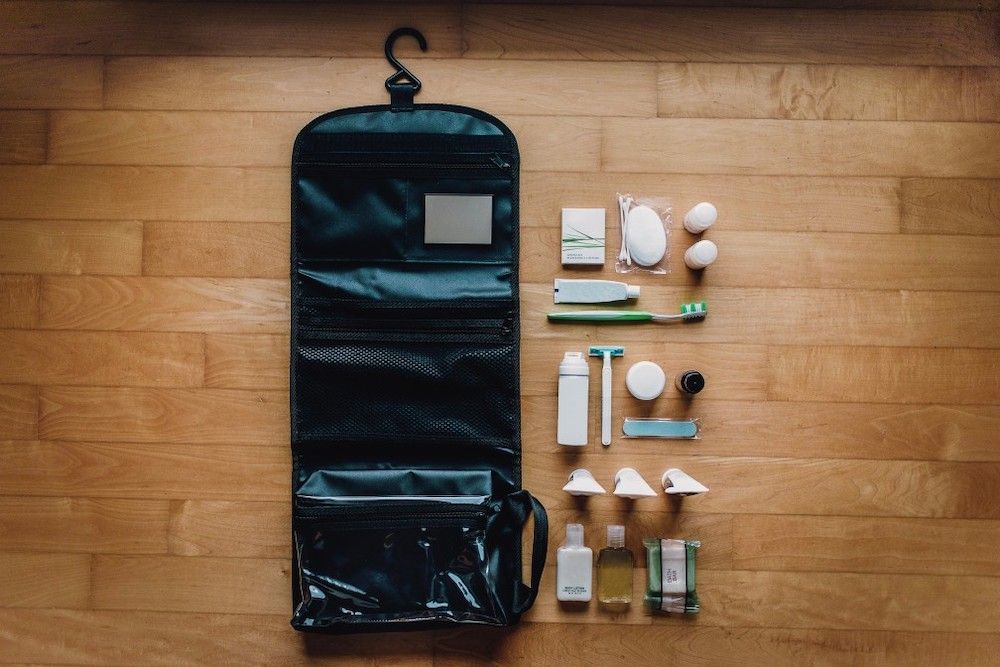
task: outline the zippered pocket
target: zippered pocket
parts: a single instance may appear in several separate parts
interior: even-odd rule
[[[354,497],[347,499],[328,498],[310,502],[296,497],[294,527],[296,558],[298,564],[297,603],[292,624],[298,627],[322,627],[336,623],[388,623],[427,620],[504,624],[503,604],[497,597],[496,573],[491,570],[487,537],[488,519],[495,510],[476,496],[463,503],[430,499],[368,501]]]

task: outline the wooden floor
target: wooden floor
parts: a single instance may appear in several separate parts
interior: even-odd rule
[[[997,664],[1000,642],[1000,26],[994,0],[746,0],[732,10],[721,0],[688,0],[704,8],[477,4],[340,5],[30,0],[0,2],[0,574],[0,662],[43,664],[472,664]],[[426,32],[427,55],[401,41],[397,52],[425,82],[418,99],[483,107],[512,125],[522,148],[523,421],[525,482],[551,512],[553,553],[567,521],[581,520],[597,547],[605,524],[625,520],[634,549],[644,534],[702,539],[698,581],[703,611],[696,619],[651,617],[637,604],[624,615],[561,609],[554,600],[553,566],[525,623],[509,633],[477,630],[329,639],[299,636],[289,628],[288,267],[290,145],[297,130],[318,112],[385,100],[382,42],[389,29],[410,23]],[[603,328],[545,324],[557,263],[561,206],[613,206],[619,190],[669,196],[678,212],[705,198],[718,204],[720,260],[698,282],[677,260],[691,238],[675,229],[672,274],[642,279],[644,308],[671,310],[696,297],[708,299],[712,315],[703,325]],[[556,365],[564,352],[594,343],[622,343],[627,356],[617,364],[616,416],[642,414],[620,383],[629,362],[652,358],[672,374],[692,366],[704,370],[709,387],[688,409],[703,420],[703,439],[693,443],[617,442],[570,459],[554,443]],[[559,490],[569,470],[582,463],[606,485],[619,466],[633,465],[650,480],[679,465],[713,490],[671,506],[662,497],[627,506],[607,496],[581,506]],[[649,413],[674,417],[688,410],[672,392]]]

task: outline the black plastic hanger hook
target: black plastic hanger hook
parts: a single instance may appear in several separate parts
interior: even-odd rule
[[[387,37],[384,48],[385,56],[390,65],[395,67],[397,71],[386,79],[385,86],[391,91],[393,86],[409,83],[415,92],[421,88],[421,81],[395,57],[392,51],[395,41],[401,37],[408,36],[415,38],[422,51],[427,51],[428,47],[427,42],[422,33],[412,27],[402,27],[395,30]]]

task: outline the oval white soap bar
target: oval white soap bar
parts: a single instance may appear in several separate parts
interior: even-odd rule
[[[651,266],[657,264],[665,255],[667,244],[666,232],[662,220],[656,212],[648,206],[641,205],[633,208],[629,211],[627,221],[626,244],[631,259],[638,264],[644,266]]]

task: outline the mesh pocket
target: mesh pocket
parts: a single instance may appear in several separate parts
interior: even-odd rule
[[[487,344],[462,342],[375,342],[308,340],[299,342],[296,358],[296,374],[310,381],[295,383],[294,394],[296,409],[293,416],[296,436],[301,440],[349,439],[354,440],[454,440],[508,447],[516,436],[518,411],[516,377],[510,370],[517,367],[513,342]]]

